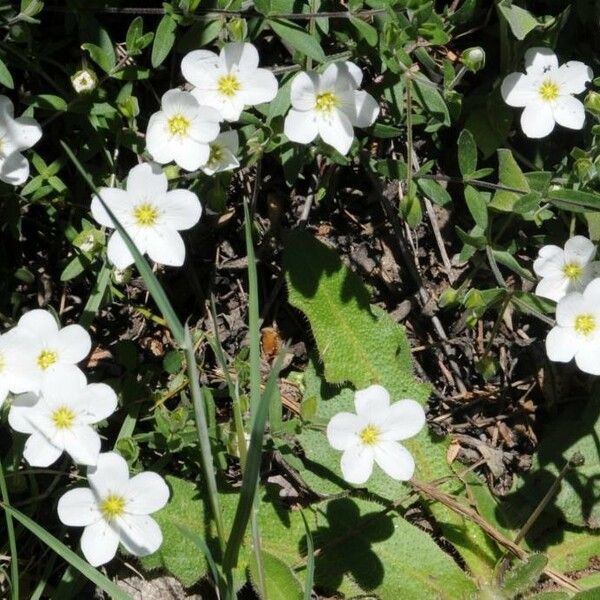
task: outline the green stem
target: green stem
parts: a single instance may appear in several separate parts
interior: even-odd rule
[[[413,170],[412,162],[413,154],[413,134],[412,111],[412,81],[410,73],[407,73],[405,78],[406,86],[406,117],[407,139],[407,156],[406,160],[407,166],[407,188],[406,193],[409,202],[412,202],[413,193],[412,192]]]
[[[5,511],[5,516],[8,536],[11,559],[10,567],[11,575],[11,595],[14,600],[19,600],[19,572],[16,539],[12,515],[7,511]],[[3,503],[10,508],[10,504],[6,482],[2,465],[0,460],[0,491]]]

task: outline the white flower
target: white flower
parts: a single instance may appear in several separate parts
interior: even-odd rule
[[[386,389],[379,385],[372,385],[365,389],[357,391],[354,398],[355,402],[356,414],[345,412],[339,413],[332,418],[327,427],[327,437],[330,444],[335,450],[342,450],[341,468],[344,479],[352,484],[363,484],[370,478],[374,461],[391,477],[398,480],[407,480],[412,477],[415,465],[412,455],[397,441],[415,436],[425,424],[425,414],[422,406],[413,400],[401,400],[390,405],[390,398]]]
[[[88,355],[91,349],[91,339],[87,331],[78,324],[72,324],[60,329],[55,319],[50,312],[40,309],[35,309],[24,314],[19,320],[15,329],[16,335],[14,339],[15,347],[19,352],[19,356],[16,360],[20,377],[28,382],[26,391],[38,392],[41,387],[46,376],[53,371],[61,366],[74,366]]]
[[[77,464],[96,465],[101,446],[99,434],[90,426],[105,419],[113,413],[117,406],[117,398],[115,393],[108,385],[101,383],[87,384],[82,373],[72,367],[64,366],[47,375],[39,395],[28,393],[16,397],[11,406],[9,414],[9,424],[15,430],[23,433],[30,434],[26,442],[23,455],[31,466],[46,467],[55,462],[65,450]]]
[[[239,149],[239,139],[237,131],[232,130],[223,132],[213,141],[210,144],[210,156],[205,166],[201,167],[203,172],[208,175],[212,175],[218,172],[232,170],[240,166],[236,154]]]
[[[0,336],[0,406],[10,392],[17,394],[29,391],[31,382],[28,376],[28,371],[24,367],[24,358],[29,352],[30,344],[30,340],[27,336],[19,335],[18,330],[14,329]]]
[[[173,161],[182,168],[192,172],[208,162],[210,154],[209,143],[216,138],[219,133],[221,117],[216,109],[201,105],[191,93],[174,89],[166,92],[163,96],[161,102],[161,110],[150,117],[146,135],[146,140],[148,152],[157,163],[164,164]]]
[[[57,507],[59,518],[64,525],[79,527],[85,527],[81,539],[81,549],[88,562],[96,567],[108,562],[114,557],[120,541],[127,551],[136,556],[144,556],[155,552],[162,544],[162,533],[159,526],[153,518],[148,516],[164,507],[169,500],[169,488],[161,476],[153,472],[142,472],[130,479],[127,463],[122,457],[112,451],[100,455],[96,466],[88,469],[88,478],[89,488],[77,488],[69,491],[60,498]]]
[[[552,132],[556,123],[571,129],[581,129],[585,121],[584,105],[572,95],[585,91],[586,83],[592,80],[593,71],[580,61],[570,61],[559,67],[556,55],[548,48],[530,48],[525,54],[525,62],[526,74],[512,73],[505,78],[500,89],[505,102],[511,106],[524,108],[521,118],[521,126],[524,133],[531,138],[543,138]]]
[[[534,261],[533,268],[536,275],[541,278],[534,292],[539,296],[558,301],[567,294],[574,291],[583,291],[588,283],[600,274],[600,261],[593,261],[596,254],[596,247],[591,241],[583,236],[574,236],[565,243],[564,250],[554,245],[546,245],[539,250],[538,258]]]
[[[574,358],[577,366],[582,371],[595,375],[600,375],[600,279],[595,279],[586,288],[583,293],[577,292],[569,293],[558,302],[556,310],[556,325],[549,333],[546,340],[546,349],[549,359],[558,362],[568,362]]]
[[[292,107],[285,118],[284,133],[292,141],[305,144],[312,142],[318,135],[328,144],[344,155],[349,151],[354,137],[353,127],[368,127],[375,121],[379,113],[379,106],[373,97],[364,91],[357,90],[362,81],[362,71],[351,62],[332,63],[321,75],[314,72],[300,72],[294,78],[291,85],[291,101]]]
[[[42,136],[42,129],[36,120],[30,117],[14,118],[14,108],[10,98],[0,94],[0,180],[15,186],[23,184],[29,176],[29,161],[20,153],[36,144]]]
[[[141,253],[147,253],[153,261],[170,266],[181,266],[185,258],[185,248],[183,240],[178,231],[192,228],[199,220],[202,212],[202,208],[197,196],[193,192],[183,189],[168,191],[168,179],[156,165],[140,164],[131,169],[127,177],[126,190],[115,188],[100,188],[100,195],[109,208],[124,227]],[[134,260],[119,232],[114,232],[108,241],[107,254],[109,259],[116,268],[122,270],[132,264]],[[115,224],[96,196],[92,198],[91,211],[96,221],[102,225],[114,228]]]
[[[88,68],[84,68],[84,69],[77,71],[71,78],[72,85],[76,93],[81,94],[91,93],[96,87],[98,83],[98,79],[94,71]]]
[[[191,93],[197,98],[200,104],[210,106],[218,110],[226,121],[237,121],[244,107],[261,104],[273,100],[277,94],[278,84],[274,75],[266,69],[258,68],[259,56],[255,47],[248,43],[229,43],[224,46],[219,55],[206,50],[195,50],[184,56],[181,65],[182,72],[187,81],[195,86]]]

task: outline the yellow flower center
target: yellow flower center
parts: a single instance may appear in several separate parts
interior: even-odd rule
[[[222,161],[223,157],[223,151],[222,147],[217,144],[211,144],[210,147],[210,153],[208,161],[208,165],[212,166],[216,166]]]
[[[219,93],[228,97],[232,97],[241,89],[241,85],[239,81],[236,76],[231,74],[227,74],[220,77],[218,81],[218,89]]]
[[[546,80],[540,85],[538,92],[541,97],[544,101],[552,101],[556,99],[559,95],[560,89],[558,85],[554,82],[550,80]]]
[[[125,511],[126,500],[122,496],[114,494],[110,494],[104,498],[100,505],[100,510],[106,520],[111,520],[121,516]]]
[[[563,272],[566,277],[571,280],[576,280],[580,278],[583,272],[581,265],[577,263],[567,263],[563,268]]]
[[[369,425],[360,432],[359,436],[363,444],[368,445],[374,445],[378,443],[381,432],[375,425]]]
[[[159,215],[158,211],[152,204],[148,203],[142,203],[134,208],[133,214],[137,225],[142,226],[149,227],[155,225]]]
[[[340,104],[339,98],[332,92],[326,92],[319,94],[316,98],[316,110],[320,112],[330,112]]]
[[[183,137],[187,136],[191,124],[190,120],[183,115],[179,113],[170,117],[167,124],[170,135],[173,136]]]
[[[57,362],[58,358],[57,352],[49,350],[44,350],[38,355],[37,362],[38,366],[44,371]]]
[[[63,406],[54,411],[52,415],[52,420],[56,428],[61,429],[70,429],[72,426],[75,419],[75,414],[69,407]]]
[[[576,332],[586,336],[590,335],[596,328],[596,319],[594,315],[587,313],[578,315],[575,320],[575,325],[574,327]]]

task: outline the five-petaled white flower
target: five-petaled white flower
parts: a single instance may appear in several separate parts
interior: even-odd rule
[[[593,375],[600,375],[600,279],[594,279],[586,288],[583,293],[573,292],[566,295],[558,302],[556,310],[556,325],[549,333],[546,340],[546,352],[551,361],[568,362],[575,358],[575,363],[580,370]]]
[[[324,141],[342,154],[347,154],[354,138],[354,127],[367,127],[373,124],[379,113],[379,107],[375,99],[366,92],[358,89],[362,81],[362,71],[351,62],[339,62],[329,65],[322,75],[312,72],[300,72],[294,78],[291,85],[291,101],[292,107],[285,118],[284,133],[292,141],[307,144],[311,142],[319,135]]]
[[[232,170],[240,166],[236,155],[239,149],[239,138],[236,130],[222,132],[214,141],[210,142],[210,155],[206,165],[202,166],[202,171],[208,175],[212,175],[218,172]]]
[[[15,186],[23,184],[28,178],[30,169],[28,160],[20,153],[38,143],[42,135],[41,127],[34,118],[22,116],[15,119],[13,103],[8,97],[0,94],[0,180]]]
[[[600,261],[593,261],[596,254],[596,247],[589,239],[579,235],[571,238],[565,243],[564,250],[554,245],[546,245],[539,250],[538,258],[534,261],[533,268],[537,276],[541,278],[535,290],[537,295],[557,301],[570,292],[577,291],[582,292],[590,281],[600,275]]]
[[[269,102],[275,98],[278,88],[277,79],[268,69],[258,68],[259,60],[258,51],[251,43],[227,43],[222,49],[219,55],[207,50],[195,50],[184,56],[181,65],[182,72],[186,80],[194,86],[192,92],[201,104],[216,108],[225,120],[230,121],[238,120],[245,106],[251,106]]]
[[[109,417],[117,408],[117,398],[115,392],[108,385],[101,383],[86,384],[85,377],[71,366],[62,366],[46,376],[40,394],[28,393],[16,397],[11,406],[9,414],[9,423],[14,430],[30,435],[26,441],[23,456],[31,466],[46,467],[55,462],[65,450],[77,464],[93,465],[97,462],[101,447],[100,435],[90,426]]]
[[[210,153],[209,143],[216,138],[219,133],[221,117],[217,110],[208,106],[204,106],[189,92],[173,89],[168,91],[162,96],[161,105],[161,110],[150,117],[146,135],[147,149],[154,160],[163,165],[173,160],[181,167],[189,171],[193,171],[206,164],[209,159]]]
[[[41,387],[46,376],[57,368],[64,365],[74,366],[85,358],[91,350],[91,339],[87,331],[77,323],[60,328],[51,313],[42,309],[35,309],[26,313],[20,318],[14,331],[16,335],[14,339],[15,349],[19,351],[19,356],[16,360],[20,376],[28,382],[26,391],[37,392]]]
[[[145,253],[155,262],[172,266],[181,266],[185,258],[185,246],[182,238],[178,231],[191,228],[200,220],[202,208],[197,195],[187,189],[168,190],[168,181],[166,175],[155,165],[145,163],[132,168],[127,176],[126,190],[115,188],[101,188],[98,193],[131,237],[140,252]],[[114,232],[108,241],[107,254],[109,259],[114,266],[121,270],[132,264],[134,260],[119,232]],[[115,224],[97,196],[92,198],[91,211],[96,221],[102,225],[114,228]]]
[[[75,488],[65,493],[59,500],[57,509],[60,521],[68,526],[85,527],[81,539],[81,549],[88,562],[96,567],[108,562],[114,557],[120,541],[127,551],[136,556],[144,556],[155,552],[162,544],[162,533],[158,524],[150,515],[164,507],[169,500],[169,488],[161,476],[153,472],[142,472],[130,479],[127,463],[122,457],[113,452],[100,454],[96,467],[89,467],[87,477],[90,488]]]
[[[585,112],[583,104],[572,95],[584,92],[587,82],[591,81],[593,74],[591,69],[580,61],[570,61],[559,67],[557,56],[549,48],[535,47],[529,49],[525,54],[525,64],[526,74],[512,73],[505,78],[500,89],[505,102],[511,106],[524,108],[521,118],[521,126],[524,133],[531,138],[543,138],[552,132],[556,123],[571,129],[581,129],[585,121]]]
[[[413,400],[400,400],[390,406],[390,396],[386,389],[379,385],[372,385],[367,388],[356,392],[354,400],[357,414],[342,412],[335,415],[330,421],[327,427],[327,437],[330,444],[334,449],[343,451],[341,462],[341,468],[344,479],[353,484],[363,484],[370,478],[374,461],[391,477],[398,480],[409,480],[413,475],[415,464],[411,453],[397,441],[415,436],[425,424],[425,414],[421,405]]]

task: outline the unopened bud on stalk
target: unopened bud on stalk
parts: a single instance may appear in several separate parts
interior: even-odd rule
[[[587,95],[584,101],[585,108],[596,117],[600,117],[600,93],[590,91]]]
[[[91,93],[96,87],[98,83],[98,79],[94,71],[88,68],[84,68],[74,74],[71,78],[72,85],[76,93],[83,94]]]
[[[475,73],[481,70],[485,67],[486,58],[485,51],[480,47],[472,47],[465,50],[461,55],[460,60],[468,70]]]

